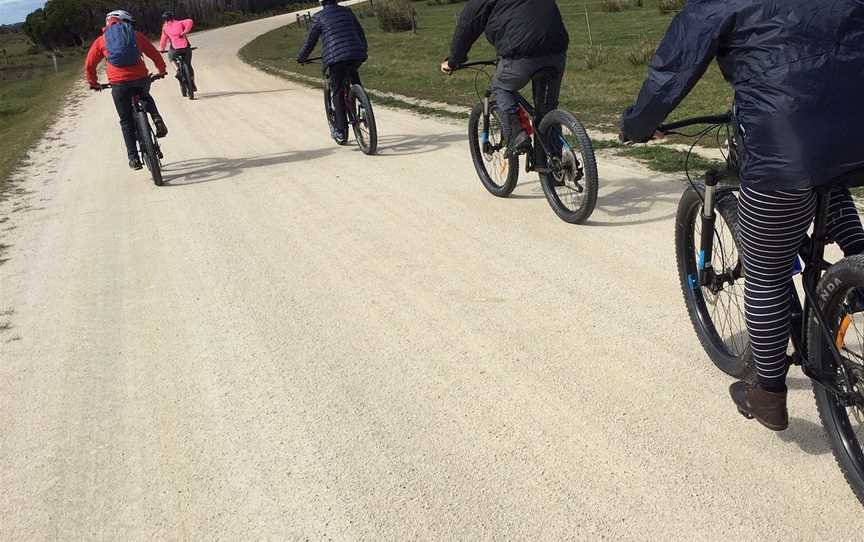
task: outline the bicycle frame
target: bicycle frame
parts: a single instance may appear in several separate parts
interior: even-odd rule
[[[529,125],[531,129],[528,134],[532,136],[532,151],[538,142],[541,149],[548,159],[554,157],[543,140],[538,134],[533,120],[536,115],[536,111],[533,105],[520,93],[517,93],[517,105],[522,109],[527,117]],[[482,120],[483,124],[482,139],[484,150],[489,143],[489,131],[490,105],[493,92],[491,87],[485,91],[483,100],[484,108]],[[551,173],[552,169],[548,167],[543,167],[539,168],[535,167],[535,159],[534,152],[528,152],[526,158],[526,172]],[[567,143],[562,138],[562,142],[566,147]]]

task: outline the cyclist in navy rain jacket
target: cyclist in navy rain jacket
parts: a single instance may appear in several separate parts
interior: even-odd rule
[[[297,57],[298,63],[305,63],[320,38],[322,42],[322,64],[325,71],[329,72],[330,86],[336,93],[333,98],[333,102],[337,125],[334,129],[340,133],[332,134],[338,139],[344,139],[347,132],[347,120],[344,99],[340,92],[346,80],[359,84],[358,67],[368,59],[368,46],[364,31],[357,18],[349,8],[338,5],[338,0],[321,0],[322,9],[315,15],[305,43]]]
[[[733,125],[739,154],[741,186],[739,209],[741,255],[745,270],[745,312],[747,329],[757,371],[757,385],[736,381],[729,390],[739,411],[776,431],[788,427],[785,384],[790,326],[788,294],[793,263],[815,213],[814,187],[825,185],[840,175],[855,174],[864,167],[864,11],[863,0],[834,0],[830,3],[811,0],[689,0],[672,22],[658,48],[635,104],[624,112],[621,125],[622,139],[645,142],[655,136],[656,129],[696,84],[714,58],[734,91]],[[864,231],[847,187],[833,191],[830,207],[829,234],[847,255],[864,252]]]

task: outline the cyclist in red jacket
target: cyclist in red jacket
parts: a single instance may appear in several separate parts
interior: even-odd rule
[[[85,77],[92,90],[101,90],[96,71],[97,67],[104,58],[107,62],[107,78],[112,87],[112,94],[119,117],[122,132],[129,160],[129,166],[133,169],[141,169],[142,165],[137,150],[132,105],[132,96],[139,94],[153,120],[156,138],[167,136],[167,128],[149,91],[151,82],[148,70],[142,57],[142,53],[151,59],[161,76],[166,74],[166,65],[158,51],[144,34],[133,29],[134,18],[127,12],[122,10],[116,10],[107,14],[105,27],[102,35],[93,42],[85,61]]]

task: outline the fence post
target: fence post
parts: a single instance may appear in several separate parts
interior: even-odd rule
[[[58,67],[56,51],[51,54],[51,56],[55,73],[58,73]]]

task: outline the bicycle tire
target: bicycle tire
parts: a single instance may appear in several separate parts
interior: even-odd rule
[[[325,84],[323,92],[324,100],[325,114],[332,139],[339,145],[343,145],[347,144],[347,132],[344,138],[340,139],[333,136],[335,132],[335,111],[332,104],[332,94],[330,90],[329,84]]]
[[[849,486],[862,505],[864,505],[864,452],[852,426],[847,407],[841,404],[836,395],[821,385],[815,384],[813,389],[818,411],[835,459]],[[846,258],[829,267],[819,282],[816,289],[816,298],[834,337],[838,336],[836,327],[839,323],[844,299],[850,290],[854,288],[864,290],[864,254]],[[837,367],[833,358],[829,352],[821,347],[823,338],[822,330],[815,318],[811,318],[808,325],[809,364],[814,367],[818,367],[823,378],[828,375],[839,376]],[[834,381],[834,386],[843,387],[840,381]]]
[[[503,144],[503,115],[493,102],[490,102],[490,126],[493,120],[497,125],[497,133],[490,133],[487,137],[492,148],[501,146],[490,154],[485,152],[480,139],[481,119],[484,112],[484,104],[480,102],[474,106],[469,117],[468,128],[468,137],[471,156],[477,174],[481,182],[488,192],[498,197],[506,197],[510,195],[517,185],[519,174],[519,161],[518,156],[504,157],[506,148]],[[500,183],[493,179],[487,167],[487,155],[490,162],[499,161],[501,166],[507,166],[506,176],[499,174]],[[493,163],[489,164],[500,173],[504,173],[503,168]]]
[[[695,282],[698,272],[696,251],[699,241],[695,228],[701,216],[702,202],[700,193],[704,193],[704,186],[700,184],[699,193],[691,186],[685,190],[679,202],[675,224],[675,246],[677,267],[682,293],[691,323],[704,350],[715,366],[728,375],[752,382],[756,380],[749,337],[740,346],[740,352],[733,352],[719,331],[706,301],[704,289],[695,287]],[[738,217],[738,201],[732,190],[720,188],[715,194],[715,214],[725,222],[731,234],[736,253],[740,255],[740,227]],[[741,313],[739,322],[746,327]],[[715,247],[715,257],[722,248]],[[714,266],[723,270],[724,265]]]
[[[145,112],[136,112],[135,115],[139,145],[140,145],[145,164],[150,172],[155,185],[159,186],[163,186],[163,179],[161,169],[161,165],[153,138],[154,136]]]
[[[355,120],[353,128],[356,140],[362,151],[368,155],[374,155],[377,151],[377,127],[375,118],[370,99],[362,86],[358,84],[354,84],[350,86],[349,97],[349,104],[352,109]],[[368,134],[363,134],[359,124],[362,122],[366,125]],[[362,115],[357,105],[363,108]]]
[[[554,110],[544,115],[538,131],[547,147],[552,149],[552,128],[557,126],[564,127],[573,135],[580,151],[583,177],[577,181],[581,182],[582,192],[566,184],[562,187],[557,187],[553,184],[556,173],[544,173],[540,175],[542,189],[550,206],[559,218],[571,224],[581,224],[590,217],[596,205],[599,184],[596,159],[591,141],[584,126],[572,113],[562,110]],[[581,195],[578,202],[574,201],[572,206],[562,199],[559,188],[567,189],[567,196]],[[562,158],[576,158],[574,154],[562,152]],[[564,151],[572,150],[570,143],[562,140],[565,146]],[[566,171],[562,170],[560,175],[567,175]]]

